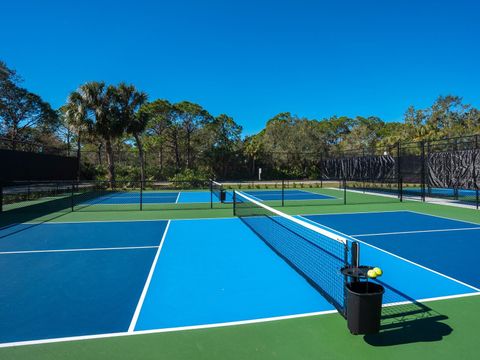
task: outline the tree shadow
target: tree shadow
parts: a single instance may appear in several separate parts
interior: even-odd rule
[[[364,336],[364,341],[373,346],[391,346],[411,343],[441,341],[446,336],[452,333],[453,329],[447,324],[441,321],[448,320],[447,316],[443,315],[383,282],[379,280],[375,281],[385,287],[384,305],[382,309],[381,328],[379,334],[370,334]]]

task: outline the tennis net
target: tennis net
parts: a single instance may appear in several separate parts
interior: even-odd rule
[[[339,235],[314,225],[308,222],[283,213],[257,201],[240,192],[234,191],[234,213],[275,252],[301,275],[331,303],[344,317],[346,313],[346,306],[344,285],[345,279],[341,272],[341,268],[348,265],[348,260],[350,241]]]
[[[211,180],[211,186],[210,186],[212,194],[214,195],[222,202],[224,201],[224,197],[223,192],[224,194],[223,184],[220,183],[213,180]]]

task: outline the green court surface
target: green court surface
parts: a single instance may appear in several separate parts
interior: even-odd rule
[[[346,326],[345,319],[336,313],[224,326],[143,334],[130,334],[83,340],[64,341],[0,348],[0,359],[121,359],[353,359],[472,359],[477,357],[480,350],[478,339],[478,328],[480,321],[480,296],[472,296],[427,301],[423,303],[429,308],[429,316],[418,319],[405,318],[396,322],[394,326],[385,328],[377,335],[357,336],[351,335]],[[315,203],[309,202],[298,202],[277,208],[288,214],[339,214],[363,212],[378,212],[406,210],[480,224],[480,214],[478,210],[412,201],[400,202],[396,199],[358,193],[349,193],[347,205],[343,205],[343,199]],[[224,218],[233,217],[232,204],[216,204],[213,209],[181,207],[174,210],[152,211],[69,211],[65,209],[56,212],[32,213],[3,213],[0,224],[4,226],[20,222],[68,222],[130,220]],[[338,194],[339,190],[320,189],[316,191],[326,194]]]
[[[38,360],[47,359],[97,359],[101,358],[122,359],[270,359],[443,359],[473,359],[477,357],[479,348],[477,328],[480,317],[478,310],[480,303],[480,296],[460,298],[426,303],[443,320],[435,322],[429,320],[419,321],[392,331],[369,336],[351,336],[345,326],[345,320],[339,315],[333,314],[245,325],[144,335],[127,336],[83,341],[68,342],[0,349],[0,357],[5,360],[24,359]]]

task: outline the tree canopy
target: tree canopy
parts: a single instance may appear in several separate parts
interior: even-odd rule
[[[480,110],[464,102],[461,97],[452,95],[439,96],[431,106],[424,108],[409,107],[405,111],[402,121],[387,121],[376,116],[335,116],[318,119],[310,119],[287,112],[280,113],[266,120],[264,128],[256,134],[243,135],[241,126],[228,114],[213,115],[201,105],[188,101],[172,102],[166,99],[154,99],[148,102],[146,93],[136,89],[134,85],[122,83],[115,85],[98,82],[87,82],[71,93],[66,104],[56,111],[39,96],[22,87],[22,80],[15,71],[0,61],[0,136],[10,139],[10,147],[15,149],[15,141],[30,140],[51,145],[75,147],[82,164],[82,176],[86,178],[107,178],[112,181],[117,177],[124,179],[164,179],[188,177],[207,178],[252,178],[260,167],[268,169],[270,177],[315,177],[315,164],[321,159],[351,151],[360,153],[379,148],[389,149],[399,142],[431,141],[451,137],[460,137],[480,133]]]

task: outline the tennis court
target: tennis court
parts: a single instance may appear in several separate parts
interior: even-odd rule
[[[211,195],[209,191],[194,191],[190,192],[186,191],[167,191],[163,192],[159,191],[145,191],[141,192],[137,191],[131,191],[129,192],[114,192],[83,201],[79,202],[78,205],[95,205],[99,204],[112,205],[118,205],[139,204],[141,202],[145,204],[165,204],[188,203],[210,203],[211,199]],[[214,198],[213,201],[218,202],[218,199]]]
[[[0,314],[0,337],[3,347],[17,343],[77,337],[84,340],[90,337],[148,333],[246,323],[275,318],[286,318],[335,312],[335,307],[269,247],[247,223],[237,218],[145,221],[108,221],[19,224],[1,229],[1,262],[3,279]],[[371,264],[380,264],[386,273],[381,282],[388,285],[385,297],[388,303],[466,295],[478,293],[480,274],[474,260],[480,246],[480,225],[409,211],[309,215],[299,218],[362,242],[362,261]]]

